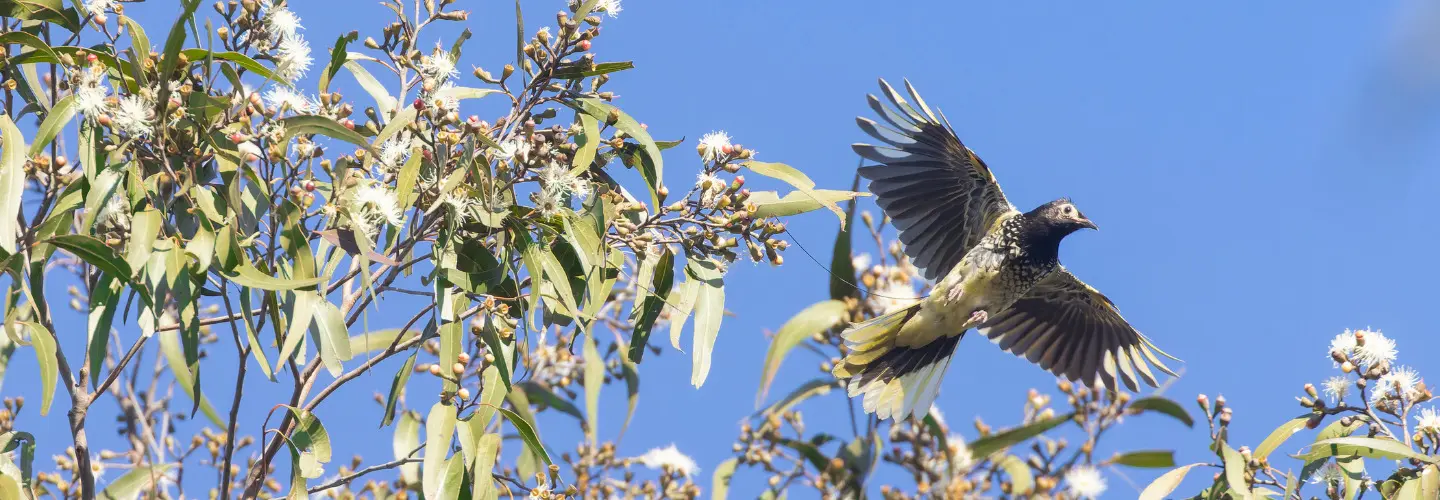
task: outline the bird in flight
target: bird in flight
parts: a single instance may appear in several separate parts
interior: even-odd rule
[[[1068,198],[1062,198],[1021,213],[1005,197],[992,172],[980,158],[961,142],[943,116],[933,113],[907,80],[908,101],[882,79],[879,84],[889,106],[874,95],[867,96],[870,106],[886,124],[862,117],[856,119],[861,129],[886,145],[855,144],[856,153],[881,165],[860,167],[878,204],[891,219],[908,256],[926,279],[936,281],[930,295],[913,305],[849,327],[841,334],[849,353],[832,369],[835,376],[846,380],[849,397],[863,396],[863,409],[884,420],[928,413],[959,341],[972,327],[1002,348],[1063,378],[1117,389],[1117,380],[1135,392],[1138,380],[1158,386],[1150,365],[1175,377],[1156,354],[1171,358],[1123,319],[1111,300],[1073,275],[1057,261],[1061,239],[1077,230],[1098,228]]]

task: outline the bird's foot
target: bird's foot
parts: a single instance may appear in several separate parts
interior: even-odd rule
[[[978,310],[973,312],[969,319],[969,323],[972,325],[979,325],[985,323],[988,319],[988,313],[984,310]]]
[[[960,298],[963,294],[963,287],[958,285],[951,287],[948,291],[947,296],[948,302],[955,303],[953,302],[958,302]]]

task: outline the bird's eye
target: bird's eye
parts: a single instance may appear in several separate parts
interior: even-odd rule
[[[1069,214],[1073,213],[1074,210],[1072,206],[1066,206],[1064,209],[1064,213],[1068,215]]]

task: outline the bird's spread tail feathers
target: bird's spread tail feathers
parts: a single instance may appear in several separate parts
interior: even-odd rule
[[[841,335],[850,353],[832,370],[835,377],[848,379],[847,388],[848,396],[853,397],[864,393],[863,408],[868,413],[875,413],[880,419],[893,418],[899,420],[911,415],[923,415],[928,412],[938,392],[940,383],[962,334],[941,337],[921,347],[896,346],[896,339],[903,326],[919,312],[920,305],[916,304],[852,326]]]

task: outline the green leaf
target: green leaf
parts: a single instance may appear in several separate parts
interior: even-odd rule
[[[412,453],[416,451],[420,444],[419,440],[420,422],[415,412],[411,411],[402,412],[396,427],[392,442],[392,450],[394,459],[398,460],[412,458]],[[412,462],[403,464],[399,468],[401,477],[406,484],[413,485],[420,482],[420,464]]]
[[[40,415],[45,417],[50,410],[54,395],[58,375],[57,344],[56,339],[50,331],[40,324],[26,321],[22,323],[30,332],[30,342],[35,351],[39,368],[42,394],[41,398]]]
[[[112,274],[100,274],[91,289],[88,302],[89,310],[87,326],[88,340],[87,360],[90,372],[95,375],[91,377],[91,390],[95,389],[101,377],[100,375],[106,355],[114,316],[123,288]]]
[[[510,390],[510,386],[502,384],[500,372],[493,363],[484,368],[482,373],[483,383],[480,405],[471,419],[472,424],[479,426],[481,430],[488,428],[497,408],[502,405]],[[496,355],[497,360],[503,356]]]
[[[162,225],[163,221],[161,213],[153,209],[147,209],[132,215],[131,230],[126,247],[126,261],[130,269],[137,271],[144,267],[149,260]]]
[[[318,292],[308,291],[299,291],[294,295],[294,299],[286,310],[286,319],[287,323],[280,350],[275,366],[284,366],[291,358],[304,339],[304,334],[310,327],[313,321],[313,317],[319,308],[319,302],[326,300],[319,296]],[[277,329],[280,324],[276,324]]]
[[[314,314],[311,330],[318,338],[322,360],[332,376],[339,377],[343,371],[343,366],[342,362],[353,358],[348,331],[346,327],[344,315],[336,305],[323,297],[317,297],[318,310]]]
[[[724,311],[725,296],[722,278],[723,272],[721,265],[712,258],[704,260],[690,259],[686,269],[692,280],[696,281],[699,288],[695,304],[695,326],[692,351],[692,385],[698,388],[702,386],[709,373],[713,348],[719,332]]]
[[[697,280],[689,279],[679,284],[672,295],[679,299],[670,312],[670,340],[673,348],[684,352],[679,343],[684,327],[695,306],[701,285]]]
[[[413,371],[420,349],[412,347],[412,354],[406,360],[393,377],[391,386],[385,401],[385,408],[382,414],[381,428],[390,425],[394,420],[398,402]]]
[[[501,92],[500,90],[453,86],[448,89],[442,90],[436,93],[436,99],[454,98],[461,101],[469,99],[483,98],[483,97]]]
[[[1311,451],[1293,456],[1296,458],[1311,461],[1329,457],[1341,457],[1358,456],[1370,458],[1397,460],[1411,459],[1427,463],[1436,463],[1440,458],[1428,456],[1415,451],[1403,443],[1385,438],[1355,437],[1341,437],[1318,441],[1307,448]]]
[[[728,494],[728,490],[738,462],[738,458],[731,458],[720,463],[716,468],[713,474],[712,487],[712,500],[726,500]]]
[[[99,493],[99,498],[106,500],[126,500],[138,498],[141,493],[148,491],[153,491],[158,487],[173,479],[167,476],[170,470],[176,466],[172,464],[162,464],[158,465],[135,467],[119,477],[108,483],[104,490]]]
[[[423,158],[422,154],[411,154],[401,168],[398,174],[396,192],[397,198],[397,206],[404,210],[408,210],[414,203],[417,196],[415,188]]]
[[[637,404],[640,391],[640,380],[638,372],[638,366],[626,357],[621,356],[619,359],[626,384],[627,390],[627,413],[616,441],[618,442],[624,435],[634,415]]]
[[[599,412],[599,399],[605,376],[605,364],[599,352],[593,335],[586,335],[582,354],[584,362],[584,384],[586,407],[586,433],[592,446],[598,446]]]
[[[59,0],[6,0],[0,2],[0,16],[8,17],[30,21],[40,21],[56,24],[72,32],[77,32],[81,30],[79,14],[74,8],[63,8]]]
[[[1264,462],[1273,451],[1274,451],[1290,437],[1299,432],[1306,427],[1306,423],[1312,418],[1312,414],[1305,414],[1290,420],[1280,426],[1273,431],[1256,447],[1252,456],[1254,459]]]
[[[762,369],[761,386],[756,398],[756,407],[758,408],[768,392],[776,374],[785,357],[791,349],[818,333],[824,332],[845,320],[848,315],[848,308],[844,301],[837,300],[827,300],[808,307],[787,321],[774,336],[768,349]]]
[[[661,254],[655,260],[648,285],[653,292],[648,290],[640,306],[640,312],[634,324],[627,360],[637,363],[641,360],[648,345],[650,335],[659,316],[665,306],[674,283],[674,252],[667,247],[662,247]]]
[[[295,423],[288,437],[288,442],[298,450],[301,458],[301,471],[304,478],[311,479],[319,478],[323,473],[323,465],[331,461],[332,457],[331,441],[328,433],[318,418],[311,412],[292,407],[286,406],[287,410],[292,414]]]
[[[1171,400],[1161,397],[1153,396],[1139,399],[1133,402],[1129,407],[1133,412],[1138,413],[1146,411],[1151,411],[1161,413],[1170,416],[1183,423],[1189,427],[1193,427],[1194,422],[1186,410],[1177,403]]]
[[[1228,444],[1222,442],[1222,457],[1224,464],[1225,479],[1229,487],[1238,494],[1239,498],[1246,499],[1250,498],[1252,494],[1250,486],[1245,480],[1246,464],[1245,458]]]
[[[396,99],[389,94],[378,80],[358,63],[357,56],[368,59],[368,57],[355,53],[350,53],[346,56],[350,59],[342,65],[349,70],[363,89],[369,93],[376,102],[380,116],[387,117],[394,111],[398,104]]]
[[[378,154],[365,137],[354,131],[349,129],[332,119],[326,117],[313,115],[291,116],[280,121],[285,131],[285,135],[280,142],[285,143],[295,136],[301,134],[317,134],[348,142],[368,150],[371,155]]]
[[[44,148],[50,144],[64,127],[73,117],[77,113],[74,104],[74,95],[63,97],[47,114],[43,122],[38,126],[34,137],[34,141],[29,147],[27,155],[32,157],[43,152]]]
[[[456,408],[442,403],[436,403],[430,410],[425,424],[426,430],[426,437],[422,469],[424,498],[434,498],[438,495],[443,477],[445,459],[451,447],[457,417]]]
[[[205,396],[197,390],[194,378],[191,374],[185,355],[182,349],[178,330],[171,329],[160,333],[161,350],[178,385],[185,390],[193,401],[198,401],[198,406],[214,426],[225,429],[225,421],[220,418],[218,414]]]
[[[1169,450],[1146,450],[1144,451],[1135,451],[1118,454],[1109,461],[1113,464],[1147,468],[1170,467],[1175,467],[1174,456],[1174,452]]]
[[[191,61],[198,61],[210,58],[232,62],[248,71],[252,72],[265,79],[271,79],[276,78],[271,70],[248,56],[237,52],[228,51],[222,52],[214,52],[199,48],[192,48],[180,51]]]
[[[501,336],[497,318],[492,315],[487,315],[483,323],[481,335],[488,351],[494,355],[496,361],[492,366],[497,367],[496,372],[506,391],[510,390],[512,383],[511,377],[513,370],[509,357],[506,353],[510,352]]]
[[[602,141],[597,119],[591,115],[576,111],[576,120],[580,125],[580,133],[574,138],[577,149],[571,164],[571,172],[577,174],[589,169],[595,158],[599,145]]]
[[[582,98],[566,103],[566,104],[593,117],[600,122],[607,123],[613,110],[619,116],[612,125],[628,136],[635,139],[642,147],[638,165],[642,177],[646,182],[651,194],[653,206],[660,206],[660,198],[658,194],[658,188],[663,185],[663,159],[658,145],[640,123],[617,108],[597,98]]]
[[[1021,459],[1014,455],[1005,455],[997,463],[1006,473],[1009,477],[1011,485],[1011,493],[1017,495],[1027,495],[1033,491],[1035,484],[1034,477],[1028,465]]]
[[[185,25],[193,19],[194,12],[200,4],[200,0],[181,0],[181,14],[172,26],[166,40],[160,62],[158,74],[161,80],[168,81],[171,75],[179,65],[179,55],[186,39]],[[159,85],[159,91],[156,99],[157,111],[156,116],[165,116],[165,107],[168,103],[171,91],[169,85]],[[144,57],[141,55],[136,53],[136,57]]]
[[[0,114],[0,249],[9,254],[17,254],[20,228],[18,219],[21,213],[21,205],[23,198],[26,175],[23,169],[26,163],[24,137],[8,115]]]
[[[987,457],[992,454],[1041,434],[1072,419],[1074,414],[1068,414],[1045,419],[1040,419],[1024,425],[987,436],[969,443],[968,447],[976,458]]]
[[[633,62],[629,61],[622,62],[613,62],[597,63],[591,66],[581,62],[570,64],[563,64],[556,68],[552,75],[553,78],[560,79],[576,79],[612,73],[635,68]]]
[[[821,189],[804,191],[798,190],[790,192],[782,198],[775,191],[760,191],[752,193],[746,203],[754,203],[757,208],[753,216],[759,218],[791,216],[809,212],[824,207],[835,207],[831,209],[844,224],[845,214],[838,207],[837,203],[842,201],[851,200],[859,196],[868,196],[868,193],[860,193],[849,191],[827,190]]]
[[[579,408],[569,401],[561,397],[552,390],[533,381],[525,381],[518,384],[529,400],[572,416],[579,422],[585,422],[586,418]]]
[[[1150,484],[1140,493],[1139,500],[1165,500],[1181,483],[1193,467],[1208,465],[1204,463],[1194,463],[1174,469],[1162,475]]]
[[[96,238],[77,234],[55,236],[47,241],[72,253],[91,265],[104,272],[128,282],[133,274],[130,265],[118,256],[115,251]]]
[[[473,482],[472,487],[472,498],[478,500],[496,500],[499,496],[498,490],[495,486],[495,480],[492,475],[498,458],[501,439],[500,434],[490,433],[480,437],[477,444],[477,456],[472,471]]]
[[[327,92],[330,81],[348,59],[346,49],[349,44],[358,38],[358,32],[353,31],[337,38],[330,54],[330,60],[324,72],[320,74],[319,91],[323,93]]]
[[[232,274],[225,275],[226,278],[244,287],[273,291],[285,291],[311,287],[323,281],[325,277],[315,277],[303,279],[293,279],[271,276],[257,269],[248,263],[241,263],[235,267]]]
[[[496,408],[515,428],[529,450],[536,454],[543,462],[547,466],[551,465],[552,461],[540,440],[533,426],[519,415],[512,411],[504,408]]]
[[[857,203],[853,198],[847,203],[845,220],[842,224],[833,246],[830,282],[830,297],[839,300],[849,297],[859,298],[860,292],[855,284],[857,271],[854,266],[852,251],[852,227],[854,222]],[[857,173],[853,180],[852,191],[858,191],[861,177]]]

